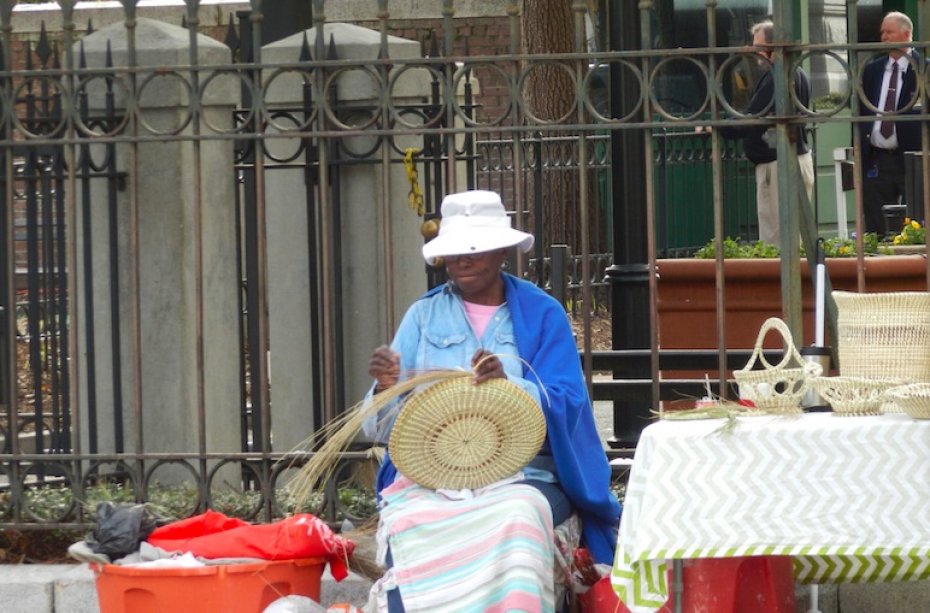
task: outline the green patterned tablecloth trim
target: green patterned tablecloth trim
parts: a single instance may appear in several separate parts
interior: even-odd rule
[[[852,583],[878,581],[904,581],[930,578],[930,547],[909,548],[867,548],[861,547],[851,551],[832,551],[828,548],[816,554],[795,554],[795,576],[798,581],[804,583]]]
[[[668,560],[675,559],[785,555],[794,556],[794,571],[796,580],[802,583],[848,583],[915,580],[930,578],[930,546],[909,548],[899,547],[819,547],[811,546],[792,547],[770,546],[661,550],[646,553],[647,559],[635,561],[624,551],[620,552],[623,564],[615,565],[612,574],[614,588],[622,600],[629,605],[656,610],[666,602],[668,591],[667,580]]]
[[[615,590],[622,602],[638,606],[659,609],[665,602],[666,598],[660,596],[668,593],[667,578],[667,564],[663,561],[658,561],[653,563],[637,564],[634,571],[632,560],[624,553],[620,553],[623,557],[623,568],[628,570],[622,570],[615,565],[612,571],[612,582]],[[628,592],[627,586],[631,586],[632,594]]]

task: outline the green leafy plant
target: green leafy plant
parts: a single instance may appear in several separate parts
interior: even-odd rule
[[[823,244],[824,255],[827,257],[854,257],[857,255],[856,248],[856,242],[854,238],[831,238],[825,240]],[[874,233],[865,233],[863,236],[863,252],[868,255],[883,254],[887,254],[888,250],[879,241],[878,235]]]
[[[176,519],[184,518],[195,512],[200,493],[193,484],[184,482],[174,485],[170,485],[154,482],[147,487],[148,497],[148,502],[154,511],[162,517]]]
[[[199,494],[195,485],[186,482],[174,485],[169,485],[153,482],[148,489],[148,505],[153,512],[168,520],[178,520],[195,513]],[[73,492],[70,486],[57,484],[31,487],[23,492],[28,506],[37,521],[52,521],[66,514],[72,506]],[[263,501],[260,491],[223,487],[211,492],[212,503],[211,508],[230,516],[251,520]],[[357,487],[341,487],[337,489],[336,520],[350,519],[356,521],[366,519],[377,514],[377,502],[373,489]],[[88,518],[93,518],[97,504],[104,501],[121,502],[133,502],[134,496],[130,485],[109,482],[89,485],[84,490],[84,499],[79,501]],[[274,517],[278,518],[297,513],[306,512],[323,515],[325,504],[324,493],[314,492],[299,504],[293,492],[288,488],[277,488],[274,493]],[[1,493],[0,502],[9,503],[9,493]]]
[[[926,229],[919,221],[905,218],[901,232],[892,238],[893,245],[926,245]]]
[[[778,247],[760,240],[753,242],[743,241],[738,238],[727,237],[722,241],[723,258],[776,258],[780,256],[780,251]],[[701,259],[716,259],[716,241],[712,239],[697,251],[693,257]]]
[[[812,102],[812,108],[816,111],[824,111],[831,110],[841,105],[846,100],[846,95],[840,92],[831,92],[813,99]]]
[[[28,488],[24,493],[25,502],[32,515],[40,521],[53,521],[64,516],[72,505],[73,501],[73,492],[68,485],[55,484],[39,488]]]
[[[345,515],[351,519],[364,519],[376,515],[378,511],[376,499],[372,494],[372,492],[356,488],[347,488],[340,489],[338,493],[342,510]]]
[[[775,258],[780,257],[780,251],[777,246],[761,241],[750,242],[728,237],[723,241],[723,255],[724,259],[735,258]],[[824,240],[823,247],[825,257],[856,257],[856,242],[854,238],[847,238],[843,239],[834,237]],[[878,234],[866,232],[863,236],[863,252],[870,255],[891,253],[888,249],[879,242]],[[716,247],[715,242],[712,238],[709,242],[695,252],[694,257],[702,259],[714,259],[716,255]],[[805,251],[802,245],[800,255],[805,256]]]

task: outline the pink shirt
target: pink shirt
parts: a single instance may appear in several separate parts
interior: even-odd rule
[[[499,307],[499,305],[484,305],[463,301],[466,315],[469,322],[479,340],[481,339],[491,319]]]

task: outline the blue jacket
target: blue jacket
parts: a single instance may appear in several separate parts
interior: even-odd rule
[[[563,308],[557,301],[534,285],[504,273],[505,297],[510,312],[518,355],[529,364],[523,366],[525,381],[535,381],[536,374],[545,386],[546,394],[540,394],[548,429],[547,440],[556,465],[559,482],[582,521],[584,542],[597,562],[608,564],[613,562],[621,507],[610,490],[610,470],[597,430],[573,335]],[[396,469],[387,455],[378,475],[377,492],[391,484],[396,476]],[[447,287],[440,286],[425,295],[423,299],[428,299]]]

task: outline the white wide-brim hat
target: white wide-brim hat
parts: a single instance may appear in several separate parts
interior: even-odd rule
[[[423,246],[422,252],[427,264],[434,265],[439,257],[475,254],[517,246],[524,252],[530,251],[534,243],[533,235],[511,228],[511,221],[498,194],[494,192],[481,190],[471,190],[448,195],[444,198],[441,205],[441,221],[438,235]]]

